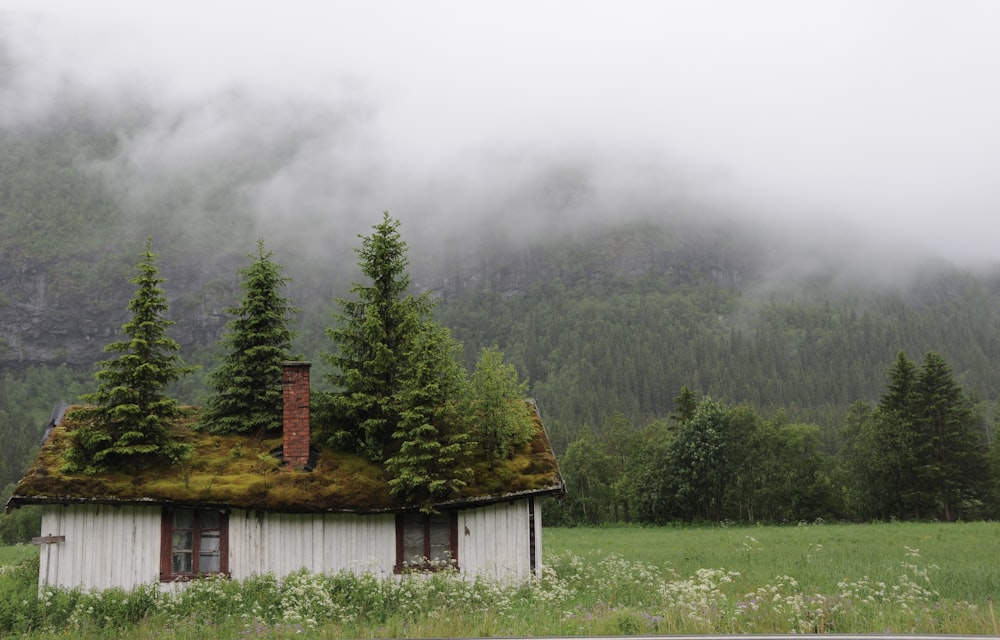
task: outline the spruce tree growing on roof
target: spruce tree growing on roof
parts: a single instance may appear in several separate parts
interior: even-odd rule
[[[326,419],[332,423],[331,445],[355,449],[374,461],[385,461],[392,495],[426,509],[458,490],[470,475],[474,441],[480,444],[476,457],[489,462],[512,454],[535,434],[531,408],[523,401],[527,385],[518,382],[516,369],[503,363],[503,355],[497,347],[484,350],[475,374],[468,380],[459,362],[460,345],[430,317],[433,305],[426,293],[416,297],[408,293],[406,243],[400,238],[399,223],[386,213],[371,235],[362,238],[359,265],[371,284],[353,284],[354,300],[337,299],[343,310],[336,317],[339,325],[327,330],[338,351],[323,356],[334,369],[327,377],[336,390],[325,396]]]
[[[455,497],[474,475],[470,464],[471,442],[465,403],[467,380],[459,361],[461,347],[444,327],[428,322],[410,341],[398,395],[399,418],[392,436],[394,442],[393,453],[386,458],[385,467],[390,476],[388,483],[393,496],[411,504],[418,504],[426,512],[433,511],[433,503]]]
[[[336,315],[337,327],[326,330],[337,351],[323,356],[334,369],[327,377],[337,391],[329,396],[328,410],[335,425],[331,444],[357,450],[373,460],[381,461],[397,447],[392,436],[400,419],[401,405],[398,395],[401,388],[401,373],[409,368],[407,360],[412,352],[411,340],[429,321],[431,303],[426,295],[415,297],[406,293],[409,286],[407,247],[398,230],[400,223],[384,211],[382,223],[374,226],[372,235],[362,237],[362,246],[357,249],[361,271],[370,280],[369,284],[354,283],[351,290],[355,300],[337,299],[342,311]]]
[[[257,433],[280,432],[282,424],[282,363],[291,359],[289,352],[294,334],[288,327],[289,317],[298,311],[279,292],[290,280],[281,276],[281,266],[271,260],[271,252],[265,252],[263,240],[258,240],[258,255],[249,257],[254,261],[240,271],[245,294],[240,306],[227,309],[235,318],[231,320],[221,341],[229,350],[222,363],[210,376],[210,384],[215,393],[206,402],[199,427],[214,433]]]
[[[76,411],[76,417],[81,424],[72,434],[73,444],[65,453],[64,468],[70,472],[94,473],[114,468],[122,468],[178,461],[190,452],[190,446],[175,441],[171,432],[171,422],[182,413],[176,400],[165,395],[166,386],[196,368],[182,365],[178,343],[167,335],[167,328],[174,323],[162,317],[168,308],[155,262],[158,255],[152,252],[152,238],[148,238],[135,277],[129,281],[139,286],[127,308],[134,315],[121,329],[128,338],[108,344],[104,351],[120,353],[119,357],[97,363],[103,368],[96,374],[99,382],[96,392],[82,396],[82,400],[93,405]]]

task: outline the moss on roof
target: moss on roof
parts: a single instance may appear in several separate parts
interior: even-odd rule
[[[52,432],[30,469],[16,486],[7,505],[8,510],[26,504],[54,503],[173,504],[232,507],[268,511],[299,512],[370,512],[403,510],[414,507],[391,499],[384,468],[357,454],[315,444],[321,438],[314,435],[314,448],[318,450],[313,471],[289,471],[270,453],[282,444],[281,436],[263,439],[244,435],[217,435],[191,429],[199,413],[193,409],[173,426],[176,439],[195,445],[194,453],[182,464],[97,474],[63,473],[63,454],[71,442],[71,432],[78,426],[71,413]],[[517,496],[562,493],[565,488],[552,450],[536,411],[536,436],[510,459],[474,466],[474,479],[449,506],[499,501]]]

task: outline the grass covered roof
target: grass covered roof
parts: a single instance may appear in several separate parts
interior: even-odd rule
[[[173,426],[177,440],[194,444],[194,453],[181,464],[95,474],[67,473],[62,470],[64,453],[71,442],[71,432],[77,425],[71,412],[53,429],[30,469],[16,486],[7,504],[7,510],[28,504],[65,504],[78,503],[180,505],[240,508],[267,511],[306,513],[311,512],[352,512],[361,513],[408,510],[416,506],[398,502],[391,497],[384,468],[359,455],[316,444],[315,468],[311,471],[295,471],[286,469],[271,452],[282,445],[282,437],[261,438],[243,435],[218,435],[192,429],[199,416],[194,408]],[[457,498],[438,507],[467,506],[496,502],[525,495],[561,494],[565,488],[552,450],[539,417],[535,411],[536,435],[510,459],[474,465],[474,478]]]

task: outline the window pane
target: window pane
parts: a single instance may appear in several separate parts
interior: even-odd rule
[[[220,548],[220,539],[218,531],[213,532],[203,532],[200,543],[200,551],[203,553],[218,552]]]
[[[430,561],[446,561],[451,559],[451,531],[450,516],[443,514],[431,517],[429,525],[430,533]]]
[[[212,510],[203,510],[199,512],[201,529],[218,529],[219,525],[220,515],[218,511]]]
[[[172,549],[176,551],[191,551],[193,547],[192,548],[193,535],[191,531],[174,531],[172,537]]]
[[[403,524],[403,561],[412,564],[418,564],[422,563],[425,555],[424,544],[424,531],[423,518],[419,515],[405,514]]]
[[[192,553],[176,552],[172,554],[172,573],[177,574],[192,573]]]
[[[205,553],[203,552],[199,554],[199,573],[210,573],[220,571],[220,556],[218,552],[212,553]]]
[[[173,527],[176,529],[188,529],[192,528],[194,511],[191,509],[175,509],[173,512]]]

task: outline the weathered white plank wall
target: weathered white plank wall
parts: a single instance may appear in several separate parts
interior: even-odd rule
[[[458,554],[461,571],[470,575],[478,575],[502,580],[511,579],[524,579],[531,576],[530,522],[529,501],[525,499],[506,503],[500,503],[476,509],[460,511],[458,515]],[[536,552],[536,564],[540,576],[541,556],[541,512],[536,500],[534,517]]]
[[[251,511],[235,510],[230,514],[229,527],[230,571],[234,579],[243,579],[254,574],[273,573],[279,577],[303,568],[318,572],[333,572],[348,570],[358,573],[392,574],[395,558],[395,520],[392,514],[369,515],[365,516],[349,514],[324,514],[308,515],[269,513],[261,516]]]
[[[339,514],[261,514],[245,510],[232,510],[229,519],[229,568],[233,579],[244,579],[255,574],[271,573],[280,577],[303,568],[318,572],[351,571],[357,573],[392,574],[396,559],[395,516],[391,514],[367,515]],[[128,589],[158,581],[161,535],[161,509],[157,507],[114,507],[106,505],[74,505],[43,507],[41,535],[46,536],[65,536],[65,541],[41,546],[39,585],[104,589],[116,586]],[[518,500],[458,512],[458,556],[462,574],[500,579],[523,579],[531,576],[530,519],[529,500]],[[541,512],[536,501],[534,518],[536,574],[541,574]]]
[[[533,499],[534,517],[534,528],[535,556],[536,558],[535,577],[542,578],[543,541],[541,500]]]
[[[40,545],[39,587],[51,586],[105,589],[116,586],[128,589],[157,581],[159,577],[159,562],[161,513],[159,508],[139,507],[115,507],[107,505],[72,505],[67,507],[47,506],[43,508],[41,535],[64,536],[66,541]]]

